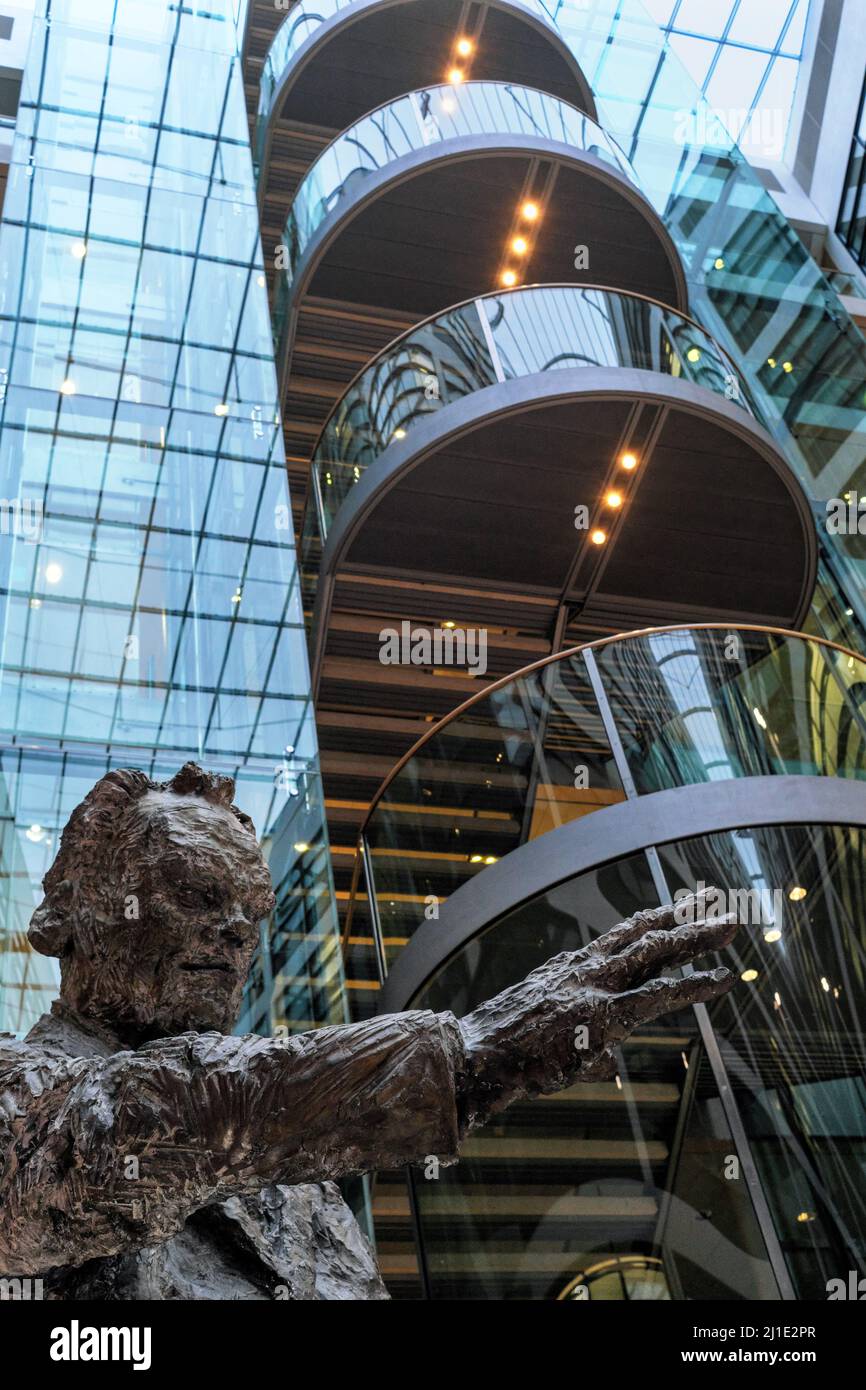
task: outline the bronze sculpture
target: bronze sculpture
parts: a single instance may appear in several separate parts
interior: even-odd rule
[[[387,1298],[369,1246],[333,1182],[340,1177],[436,1157],[454,1163],[463,1135],[515,1100],[614,1074],[616,1046],[641,1023],[726,992],[736,981],[724,968],[667,979],[657,973],[729,944],[738,925],[730,918],[677,925],[673,906],[640,913],[578,952],[558,956],[464,1018],[419,1011],[279,1039],[230,1035],[262,919],[275,899],[251,821],[233,806],[234,783],[188,764],[169,783],[154,783],[139,771],[115,771],[102,778],[71,816],[29,932],[35,949],[61,958],[61,997],[22,1042],[0,1038],[0,1274],[43,1277],[49,1298]]]

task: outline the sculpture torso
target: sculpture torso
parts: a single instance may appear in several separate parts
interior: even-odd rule
[[[233,1197],[198,1210],[187,1221],[184,1229],[164,1243],[39,1274],[46,1298],[68,1300],[309,1300],[384,1299],[388,1297],[368,1242],[335,1183],[293,1185],[269,1184],[254,1196]],[[32,1076],[75,1059],[106,1058],[124,1049],[109,1034],[92,1030],[60,1006],[41,1018],[23,1044],[0,1037],[0,1115],[12,1099],[3,1093],[2,1076],[7,1063],[26,1060]]]

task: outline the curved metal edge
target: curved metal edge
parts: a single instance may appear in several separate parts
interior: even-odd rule
[[[866,827],[866,783],[851,779],[799,775],[758,777],[708,783],[648,794],[608,807],[560,827],[520,847],[458,889],[441,907],[438,921],[422,923],[397,958],[380,993],[376,1008],[379,1015],[407,1010],[430,979],[454,955],[486,929],[522,905],[574,877],[657,846],[745,828],[821,824]]]
[[[815,523],[805,492],[771,435],[743,408],[696,384],[646,369],[607,367],[567,369],[538,373],[483,388],[417,422],[405,440],[394,441],[366,471],[341,506],[323,547],[311,627],[310,655],[313,698],[317,697],[335,583],[341,560],[367,518],[390,489],[416,467],[443,448],[495,420],[560,403],[623,397],[667,404],[722,425],[751,445],[781,479],[794,503],[801,521],[807,558],[798,610],[790,624],[798,628],[808,611],[817,576],[818,552]]]
[[[291,86],[336,33],[362,20],[372,11],[389,9],[404,4],[406,0],[356,0],[356,4],[337,12],[319,26],[295,52],[275,87],[266,126],[267,133],[259,173],[260,188],[266,185],[275,124]],[[580,101],[579,109],[598,124],[598,113],[592,89],[574,54],[553,21],[547,22],[518,0],[488,0],[488,7],[514,15],[548,39],[573,73]],[[278,28],[265,59],[263,72],[279,32]],[[298,14],[294,10],[289,12],[284,23]]]
[[[464,135],[416,149],[365,177],[357,194],[339,203],[321,222],[300,257],[289,289],[286,319],[277,365],[280,400],[284,395],[289,378],[298,318],[308,285],[332,242],[377,198],[429,168],[439,169],[484,155],[506,158],[516,155],[534,156],[584,171],[624,198],[643,218],[648,229],[664,251],[674,279],[676,296],[670,308],[688,314],[689,294],[685,270],[672,236],[645,194],[620,171],[596,155],[544,137],[507,132]]]

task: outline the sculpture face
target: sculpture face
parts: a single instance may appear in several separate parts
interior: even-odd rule
[[[237,1018],[243,986],[258,937],[258,924],[274,904],[270,876],[254,836],[244,829],[230,810],[195,797],[151,791],[133,809],[133,845],[126,866],[125,912],[137,897],[139,917],[105,938],[108,952],[128,974],[136,1020],[146,1025],[150,1036],[164,1036],[190,1030],[230,1030]]]
[[[128,1044],[189,1031],[230,1031],[238,1015],[243,987],[258,938],[258,925],[275,904],[270,877],[250,821],[230,804],[234,786],[228,779],[216,779],[190,763],[168,784],[156,784],[137,771],[107,774],[75,812],[63,835],[60,854],[45,881],[46,898],[31,922],[31,939],[38,949],[61,957],[61,999],[80,1014],[106,1026]]]

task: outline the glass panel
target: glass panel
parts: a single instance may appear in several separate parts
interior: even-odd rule
[[[863,1021],[866,1004],[866,923],[862,877],[864,833],[860,828],[799,826],[779,829],[742,829],[734,835],[711,836],[660,850],[671,889],[694,888],[700,881],[728,892],[758,890],[776,902],[773,911],[740,932],[728,953],[743,982],[714,1009],[713,1021],[798,1298],[826,1300],[829,1280],[866,1274],[866,1056]]]
[[[464,1144],[460,1163],[428,1178],[421,1170],[415,1177],[423,1251],[434,1297],[569,1299],[771,1299],[778,1296],[745,1182],[727,1180],[734,1147],[691,1010],[634,1035],[622,1049],[617,1077],[611,1082],[577,1085],[558,1095],[516,1105]],[[585,874],[514,912],[453,957],[414,1003],[419,1006],[465,1013],[559,951],[578,948],[635,911],[658,902],[644,856],[636,856],[606,869]]]

